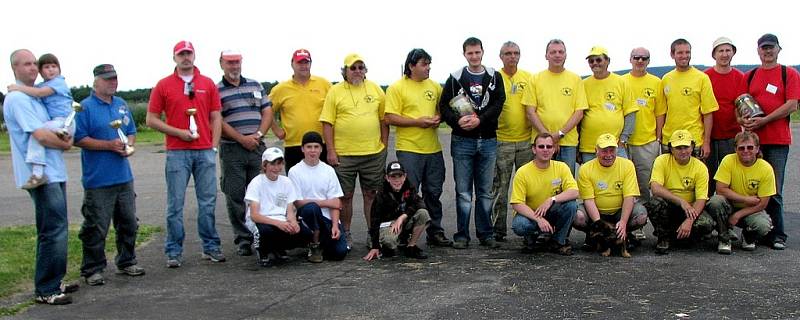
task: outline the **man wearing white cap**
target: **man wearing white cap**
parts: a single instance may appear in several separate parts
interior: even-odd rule
[[[211,79],[201,74],[194,64],[195,51],[191,41],[180,41],[173,47],[173,59],[176,65],[172,74],[160,80],[151,92],[146,120],[148,126],[165,134],[167,152],[166,156],[165,175],[167,186],[167,200],[165,253],[167,257],[167,267],[176,268],[181,266],[184,240],[183,213],[186,189],[190,176],[193,176],[198,206],[198,232],[202,241],[202,258],[221,263],[226,260],[221,250],[221,242],[215,227],[215,214],[217,185],[216,176],[216,155],[220,139],[222,118],[220,112],[221,107],[218,89]]]

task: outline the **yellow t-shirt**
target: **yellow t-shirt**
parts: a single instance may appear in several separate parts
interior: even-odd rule
[[[689,131],[695,139],[697,146],[703,146],[703,139],[704,127],[702,115],[708,114],[719,109],[709,77],[704,73],[692,67],[688,71],[680,72],[673,70],[664,75],[661,83],[666,102],[666,118],[662,133],[662,144],[666,144],[666,142],[675,130],[684,129]]]
[[[581,127],[579,152],[594,152],[597,138],[604,133],[610,133],[619,138],[624,125],[624,116],[639,109],[634,103],[630,89],[620,75],[612,73],[607,78],[599,80],[592,76],[583,80],[588,106],[580,125]]]
[[[322,124],[318,121],[327,93],[331,86],[330,82],[324,78],[312,75],[309,80],[304,86],[291,79],[280,83],[271,90],[269,97],[273,104],[273,109],[275,113],[280,113],[282,126],[287,134],[284,143],[285,147],[300,146],[302,141],[302,137],[306,132],[315,131],[322,134]]]
[[[419,82],[410,79],[405,76],[387,88],[385,111],[387,113],[414,119],[424,116],[434,116],[438,114],[437,107],[442,90],[441,85],[429,79]],[[437,128],[404,127],[396,126],[396,150],[425,154],[435,153],[441,151],[441,147],[438,137]]]
[[[681,198],[690,203],[694,203],[698,199],[707,200],[709,183],[708,170],[703,162],[696,158],[692,157],[686,165],[679,165],[671,154],[664,154],[657,157],[654,162],[650,182],[656,182],[663,186],[673,194]]]
[[[522,103],[523,95],[533,95],[533,75],[526,71],[520,69],[511,77],[501,69],[500,70],[503,80],[506,98],[503,108],[498,120],[497,136],[497,140],[507,142],[521,142],[531,139],[531,126],[526,115],[526,108]]]
[[[619,157],[616,157],[614,164],[610,167],[604,167],[599,163],[598,159],[594,159],[582,165],[578,177],[578,184],[581,199],[594,199],[600,213],[605,214],[612,215],[622,208],[623,197],[640,196],[634,165],[630,160]]]
[[[334,141],[337,154],[347,156],[370,155],[381,151],[385,148],[380,139],[381,135],[380,127],[384,117],[385,94],[381,88],[373,82],[366,80],[360,86],[351,86],[348,82],[344,81],[332,86],[325,100],[319,121],[331,124],[334,128]]]
[[[519,168],[513,179],[510,204],[523,203],[532,209],[535,209],[545,201],[549,201],[549,198],[559,194],[566,190],[572,189],[577,190],[578,186],[567,165],[563,162],[551,160],[548,168],[544,169],[538,168],[535,163],[531,161]]]
[[[656,114],[666,114],[666,108],[663,91],[660,90],[661,86],[661,79],[649,73],[641,77],[635,77],[629,73],[621,77],[627,82],[633,94],[633,99],[639,110],[636,114],[636,120],[634,130],[628,142],[629,145],[638,146],[646,144],[656,140]]]
[[[729,185],[732,191],[738,194],[747,196],[768,197],[776,194],[776,186],[774,172],[770,164],[762,159],[758,159],[752,166],[748,167],[744,166],[739,160],[737,154],[731,154],[724,157],[714,177],[715,180]],[[734,208],[744,208],[744,204],[733,202]]]
[[[576,74],[567,70],[560,73],[554,73],[548,70],[543,70],[534,76],[533,82],[534,95],[523,95],[522,104],[528,106],[536,106],[536,112],[543,124],[551,133],[556,134],[566,123],[575,111],[588,109],[588,105],[583,83],[580,77]],[[558,143],[562,146],[578,146],[578,134],[577,127],[567,133]],[[537,129],[531,127],[531,140],[538,134]]]

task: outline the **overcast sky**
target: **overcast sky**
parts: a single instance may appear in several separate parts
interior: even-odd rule
[[[5,2],[0,25],[4,31],[1,54],[7,58],[14,49],[28,48],[37,56],[49,52],[60,58],[63,74],[70,86],[91,85],[93,66],[103,63],[115,64],[122,90],[150,87],[173,70],[172,46],[182,39],[193,41],[196,51],[196,64],[203,73],[218,81],[222,75],[218,62],[220,50],[239,49],[244,54],[243,75],[261,81],[285,80],[291,76],[290,55],[297,48],[308,48],[313,58],[312,73],[336,81],[340,80],[339,69],[346,54],[356,52],[363,56],[369,69],[368,78],[382,84],[389,84],[400,77],[402,64],[408,51],[416,47],[425,48],[433,57],[431,78],[443,83],[449,72],[465,64],[460,45],[468,36],[476,36],[484,42],[484,65],[502,67],[498,57],[500,45],[509,40],[517,42],[522,50],[521,68],[534,72],[545,69],[544,50],[548,39],[559,38],[566,42],[568,55],[567,68],[582,75],[591,73],[584,59],[593,45],[604,45],[609,51],[612,70],[629,68],[628,56],[632,47],[643,46],[651,50],[651,66],[670,65],[669,44],[676,38],[685,38],[693,44],[693,64],[712,65],[711,44],[719,35],[731,38],[738,48],[733,64],[759,64],[756,48],[757,38],[767,32],[777,34],[783,48],[778,61],[785,64],[800,64],[800,39],[797,21],[785,12],[798,13],[797,5],[788,1],[646,1],[475,1],[471,0],[455,1],[162,1],[69,1],[41,0],[24,4],[20,1]],[[0,91],[15,80],[7,62],[0,64]]]

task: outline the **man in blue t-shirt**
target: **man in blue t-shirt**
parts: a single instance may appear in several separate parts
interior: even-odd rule
[[[106,266],[105,241],[111,219],[114,219],[118,255],[116,259],[117,273],[130,276],[139,276],[145,273],[144,269],[138,266],[134,249],[138,226],[138,220],[135,213],[135,197],[132,171],[127,157],[133,153],[133,145],[135,141],[136,127],[129,109],[125,101],[115,95],[118,83],[117,74],[113,66],[109,64],[101,64],[94,68],[94,89],[89,97],[80,102],[84,110],[76,116],[75,145],[81,147],[82,181],[84,192],[82,211],[84,219],[79,235],[83,245],[83,257],[81,269],[81,275],[89,285],[95,286],[104,284],[103,272]]]

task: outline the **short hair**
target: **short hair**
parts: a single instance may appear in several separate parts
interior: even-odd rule
[[[760,146],[760,141],[759,137],[756,133],[749,131],[743,131],[738,133],[737,133],[734,139],[735,145],[736,147],[740,142],[751,140],[756,146]]]
[[[500,54],[502,54],[503,49],[509,47],[514,47],[519,48],[519,45],[516,43],[512,41],[507,41],[501,45]]]
[[[44,65],[47,64],[54,64],[60,68],[60,64],[58,58],[54,55],[50,53],[45,53],[47,54],[44,54],[39,58],[37,62],[39,71],[41,71]]]
[[[18,54],[24,51],[26,51],[30,52],[29,50],[25,49],[17,49],[12,52],[10,56],[10,64],[13,66],[18,62],[17,59]]]
[[[546,54],[549,50],[549,46],[553,45],[554,44],[559,44],[565,47],[566,49],[565,43],[561,40],[556,38],[554,39],[549,40],[546,46]]]
[[[673,54],[675,53],[676,47],[676,46],[681,45],[685,45],[683,44],[689,45],[690,50],[691,49],[691,45],[688,41],[688,40],[682,38],[678,38],[671,43],[670,49],[670,53]]]
[[[409,65],[415,65],[421,60],[427,60],[428,62],[432,61],[432,57],[423,49],[419,48],[415,48],[409,52],[405,61],[404,68],[404,73],[407,77],[411,77],[411,71]]]
[[[539,132],[535,137],[533,141],[535,143],[537,140],[542,139],[550,138],[556,145],[558,144],[555,139],[553,135],[547,132]]]
[[[475,37],[470,37],[466,39],[462,45],[462,49],[464,54],[466,51],[467,46],[472,46],[476,45],[480,46],[480,47],[483,52],[483,48],[481,40]]]

